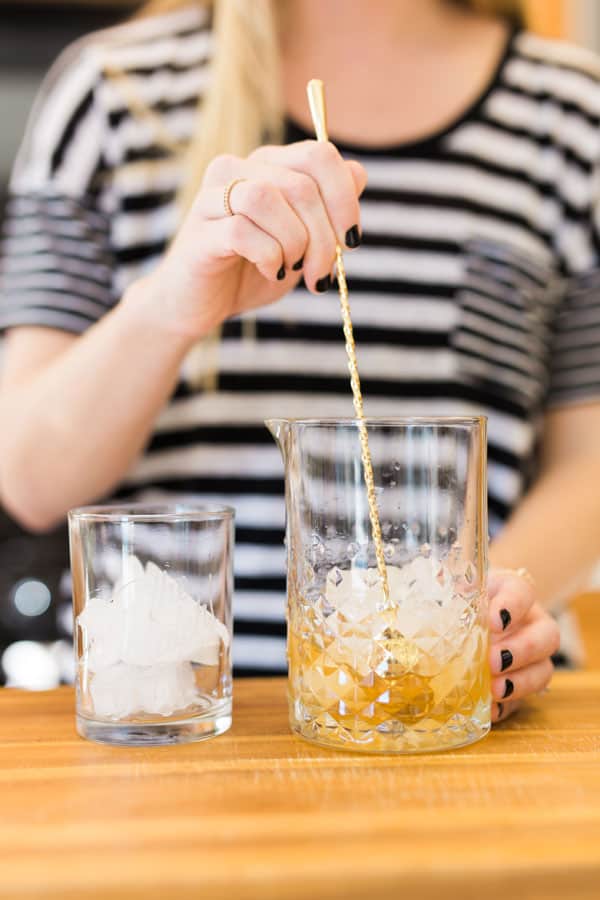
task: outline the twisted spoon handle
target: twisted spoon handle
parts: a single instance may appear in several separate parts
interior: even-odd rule
[[[376,496],[371,456],[369,447],[367,427],[364,418],[363,401],[356,356],[356,351],[342,250],[339,243],[336,247],[336,267],[345,342],[355,412],[358,422],[362,461],[369,508],[369,514],[376,555],[378,570],[383,589],[386,606],[390,605],[389,588],[380,521]],[[307,91],[310,110],[317,139],[322,142],[328,140],[324,86],[322,80],[314,79],[307,84]]]

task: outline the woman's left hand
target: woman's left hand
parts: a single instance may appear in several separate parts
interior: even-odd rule
[[[492,722],[503,720],[517,709],[521,700],[546,688],[552,677],[553,665],[550,658],[558,649],[560,638],[558,625],[536,600],[534,587],[526,577],[516,572],[503,570],[492,570],[489,580],[490,616],[490,662],[492,677]]]

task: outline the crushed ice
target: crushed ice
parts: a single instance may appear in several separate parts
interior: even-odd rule
[[[221,646],[229,646],[229,631],[205,605],[194,600],[173,577],[150,561],[144,567],[137,557],[129,556],[123,563],[121,578],[115,585],[109,601],[100,597],[91,597],[77,620],[83,638],[83,661],[88,673],[90,692],[96,716],[118,719],[137,713],[169,715],[190,705],[197,698],[193,664],[218,665]]]
[[[376,568],[344,570],[342,579],[329,580],[326,589],[327,603],[335,612],[327,618],[327,628],[336,639],[339,652],[343,651],[349,637],[356,638],[359,634],[362,641],[361,650],[367,670],[369,657],[373,650],[373,642],[379,642],[391,628],[404,638],[412,651],[426,652],[440,664],[444,664],[461,650],[472,626],[472,593],[478,593],[474,587],[469,591],[459,590],[445,564],[432,557],[418,556],[402,567],[387,566],[390,596],[394,604],[393,614],[383,614],[383,592]],[[357,648],[353,643],[352,655],[356,659]],[[465,618],[466,611],[471,611],[468,623]]]

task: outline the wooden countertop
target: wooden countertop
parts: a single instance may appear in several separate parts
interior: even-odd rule
[[[75,734],[72,689],[37,694],[0,690],[0,897],[15,900],[50,898],[75,900],[126,898],[173,900],[328,898],[351,900],[384,900],[388,898],[518,900],[596,900],[600,895],[600,671],[557,674],[550,693],[539,698],[477,745],[446,754],[413,757],[367,756],[326,751],[296,738],[288,731],[283,678],[236,682],[234,726],[228,734],[203,743],[169,748],[116,749],[85,742]]]

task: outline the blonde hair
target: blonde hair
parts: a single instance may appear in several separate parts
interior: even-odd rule
[[[213,36],[216,50],[211,67],[211,86],[199,105],[198,116],[201,122],[187,151],[187,178],[180,198],[184,209],[188,207],[198,188],[207,166],[214,157],[225,152],[245,156],[262,143],[280,141],[283,129],[283,113],[278,45],[278,20],[275,14],[276,0],[195,0],[195,5],[206,8],[212,15]],[[159,15],[190,6],[190,0],[150,0],[137,16]]]

